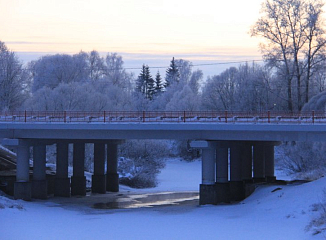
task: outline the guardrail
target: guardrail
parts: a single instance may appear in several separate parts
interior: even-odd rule
[[[271,123],[275,124],[284,123],[304,123],[308,124],[321,123],[326,123],[326,112],[322,111],[322,112],[313,111],[307,112],[278,112],[274,111],[256,112],[226,111],[9,111],[0,113],[0,122],[51,123],[133,123],[157,122],[178,123],[194,123],[198,122],[225,123]]]

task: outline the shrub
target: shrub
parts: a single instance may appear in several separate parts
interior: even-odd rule
[[[157,183],[156,180],[156,176],[165,165],[164,158],[168,156],[169,150],[167,141],[159,140],[131,140],[119,146],[119,159],[118,170],[120,177],[121,175],[120,182],[123,184],[133,187],[138,188],[142,188],[155,187]]]
[[[316,179],[320,177],[324,174],[326,167],[326,161],[325,163],[326,155],[326,147],[325,143],[319,142],[287,142],[278,148],[278,151],[280,151],[278,162],[280,166],[288,173],[296,175],[307,179],[312,180]]]

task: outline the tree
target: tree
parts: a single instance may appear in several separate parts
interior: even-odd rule
[[[105,60],[106,64],[106,69],[105,73],[106,79],[114,85],[118,86],[125,89],[130,89],[131,83],[131,79],[133,78],[133,74],[127,73],[123,66],[124,63],[122,57],[120,56],[116,53],[108,53]]]
[[[82,52],[71,56],[67,54],[62,54],[50,55],[42,57],[38,60],[30,63],[29,67],[32,73],[33,79],[33,92],[34,92],[43,87],[50,87],[48,88],[53,89],[61,83],[82,82],[86,81],[88,79],[89,75],[87,60],[87,54]]]
[[[189,86],[195,94],[198,94],[199,89],[200,85],[200,81],[201,81],[203,77],[203,73],[202,71],[198,69],[199,70],[194,71],[191,75],[191,76],[190,80],[188,84]]]
[[[154,80],[151,75],[150,70],[148,65],[143,64],[141,72],[138,77],[136,85],[136,89],[137,91],[142,93],[147,99],[151,100],[153,99],[153,95],[155,90],[154,85]]]
[[[21,105],[26,98],[28,93],[29,81],[29,76],[27,71],[22,66],[14,52],[10,51],[3,42],[0,41],[0,110],[14,110],[21,106]]]
[[[171,61],[170,66],[166,71],[166,76],[165,81],[166,79],[166,83],[165,87],[169,87],[171,85],[175,83],[178,83],[180,79],[180,73],[175,60],[173,56],[173,59]]]
[[[175,60],[175,64],[179,73],[178,74],[178,82],[181,83],[182,87],[187,84],[189,83],[191,75],[192,75],[192,63],[189,61],[188,60],[178,59],[179,60]]]
[[[209,77],[205,86],[203,90],[203,97],[202,101],[205,108],[209,110],[236,110],[235,99],[237,88],[237,75],[238,71],[236,67],[231,67],[220,74],[212,77]]]
[[[162,78],[159,71],[158,71],[155,77],[155,88],[154,90],[155,94],[161,94],[159,93],[163,92],[164,88],[162,80]]]
[[[294,111],[293,100],[293,79],[296,79],[297,108],[300,110],[304,102],[309,101],[309,90],[310,78],[319,53],[323,52],[326,43],[324,34],[323,23],[321,19],[322,8],[324,4],[322,1],[304,0],[266,0],[262,5],[262,12],[263,16],[256,22],[251,31],[251,36],[260,36],[267,40],[267,44],[261,44],[261,50],[266,61],[273,66],[278,68],[279,72],[283,72],[283,76],[287,86],[287,93],[288,109]],[[302,99],[302,80],[305,75],[306,80],[305,93],[305,100]]]
[[[92,81],[96,81],[100,79],[103,79],[105,72],[105,65],[104,60],[99,54],[97,51],[93,50],[88,55],[88,62],[90,75],[89,77]]]

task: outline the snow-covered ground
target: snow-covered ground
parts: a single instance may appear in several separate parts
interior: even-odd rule
[[[250,197],[239,203],[227,205],[209,206],[187,205],[132,209],[93,209],[85,207],[74,207],[64,206],[53,200],[28,202],[20,201],[12,201],[0,196],[0,239],[6,240],[35,239],[140,239],[223,239],[279,239],[324,239],[326,235],[322,234],[314,235],[305,229],[312,219],[318,212],[313,211],[311,205],[320,202],[323,197],[323,190],[326,185],[326,178],[322,178],[316,181],[299,185],[283,186],[271,185],[258,187]],[[201,176],[200,172],[201,166],[199,161],[187,163],[176,160],[169,160],[166,167],[158,177],[160,183],[157,188],[148,190],[135,190],[122,186],[121,194],[129,192],[180,191],[198,191]]]

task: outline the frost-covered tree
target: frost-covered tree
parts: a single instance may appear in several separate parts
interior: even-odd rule
[[[11,51],[6,47],[5,43],[0,41],[0,110],[14,110],[21,106],[21,105],[27,96],[29,84],[29,76],[27,72],[23,67],[15,53]]]
[[[98,52],[94,50],[88,54],[88,63],[89,73],[89,77],[92,81],[96,81],[103,78],[104,77],[106,68],[104,58],[100,56]]]
[[[62,54],[50,55],[42,57],[39,60],[31,62],[29,67],[31,70],[33,78],[33,92],[34,92],[43,87],[50,87],[48,88],[53,89],[61,83],[82,82],[86,81],[88,79],[89,73],[87,66],[87,54],[82,52],[74,55]]]
[[[131,89],[131,83],[133,76],[131,73],[126,72],[124,65],[123,58],[116,53],[108,53],[105,60],[106,66],[106,70],[105,75],[106,79],[114,85],[118,86],[125,89]]]
[[[50,89],[49,87],[44,87],[35,92],[31,98],[26,101],[25,105],[25,109],[30,110],[54,110],[61,111],[65,110],[86,111],[97,111],[112,110],[116,111],[121,110],[131,110],[131,99],[129,93],[125,91],[121,88],[110,83],[101,81],[103,82],[92,82],[80,83],[76,82],[68,83],[62,83],[54,89]]]
[[[225,110],[258,111],[270,110],[277,106],[281,105],[282,101],[278,95],[277,86],[274,86],[273,79],[268,68],[253,63],[251,66],[248,64],[240,65],[238,68],[232,67],[219,74],[209,78],[203,88],[202,95],[202,104],[205,109],[212,110]]]
[[[175,83],[178,83],[180,79],[180,74],[177,64],[176,66],[176,62],[174,58],[174,56],[172,60],[171,60],[169,68],[166,71],[165,84],[167,85],[164,87],[169,87],[171,85]]]
[[[178,59],[174,61],[177,69],[179,73],[178,76],[179,74],[178,82],[183,86],[189,83],[192,73],[192,64],[190,61],[181,59]],[[171,69],[171,64],[170,67]],[[172,65],[172,62],[171,63]]]
[[[198,94],[201,82],[203,78],[203,74],[202,70],[198,70],[200,69],[197,70],[193,72],[192,72],[190,80],[188,84],[191,89],[194,92],[192,93]]]
[[[181,91],[179,91],[175,92],[173,96],[170,100],[166,106],[166,110],[171,111],[194,111],[199,110],[199,104],[200,102],[198,97],[191,89],[188,85],[185,85]]]
[[[237,87],[237,75],[238,71],[235,67],[231,67],[223,72],[219,75],[207,78],[207,82],[203,89],[202,99],[202,103],[205,108],[209,110],[233,110],[236,108],[236,104],[235,99]]]

